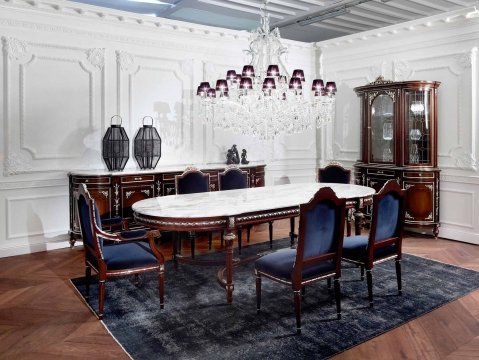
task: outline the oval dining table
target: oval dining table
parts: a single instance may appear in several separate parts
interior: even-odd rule
[[[219,271],[217,276],[220,284],[226,291],[226,299],[228,303],[232,303],[234,286],[233,279],[233,268],[239,261],[233,259],[233,248],[236,230],[246,226],[299,216],[299,205],[308,202],[321,187],[331,187],[338,197],[347,199],[347,208],[354,208],[358,210],[372,203],[372,197],[375,192],[374,188],[351,184],[321,183],[297,183],[244,189],[164,196],[142,200],[133,204],[132,208],[135,221],[148,227],[163,231],[185,232],[206,231],[223,231],[225,244],[225,258],[222,262],[225,266]],[[188,259],[178,256],[174,250],[174,258],[175,264],[180,260],[191,263],[201,263],[201,260]],[[211,261],[203,261],[203,264],[212,265]],[[356,233],[360,228],[356,226]]]

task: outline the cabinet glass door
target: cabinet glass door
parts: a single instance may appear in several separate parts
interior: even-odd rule
[[[383,94],[379,94],[374,100],[371,105],[371,130],[370,132],[371,162],[388,163],[394,163],[395,159],[394,158],[395,153],[394,150],[395,125],[394,102],[390,95]]]
[[[405,101],[406,99],[405,120],[405,164],[410,165],[431,165],[431,147],[430,140],[431,132],[430,128],[431,122],[430,115],[429,90],[411,90],[406,92]]]

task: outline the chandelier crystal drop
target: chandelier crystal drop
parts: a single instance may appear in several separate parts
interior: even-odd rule
[[[260,139],[271,139],[278,135],[299,133],[315,127],[319,128],[328,123],[332,122],[335,115],[335,103],[336,83],[330,82],[324,83],[322,79],[315,79],[312,83],[310,100],[304,98],[305,80],[303,69],[295,69],[290,77],[283,64],[281,56],[287,52],[287,48],[281,44],[279,29],[270,30],[270,18],[266,10],[267,0],[261,10],[261,26],[251,34],[249,49],[244,51],[250,58],[250,64],[244,66],[240,74],[233,70],[227,71],[226,78],[217,80],[213,87],[207,82],[202,82],[197,90],[200,106],[200,117],[205,124],[211,124],[215,127],[230,130],[236,133],[255,136]]]

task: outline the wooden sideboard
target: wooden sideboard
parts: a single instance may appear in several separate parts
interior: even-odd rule
[[[145,170],[117,172],[99,171],[77,171],[69,173],[70,234],[70,242],[73,247],[76,239],[81,237],[76,215],[75,193],[80,183],[85,183],[97,206],[101,217],[106,218],[118,216],[130,219],[130,223],[134,226],[131,207],[134,202],[148,198],[175,194],[175,176],[182,174],[186,167],[170,167],[159,170]],[[263,187],[265,183],[265,164],[256,164],[254,165],[238,165],[242,170],[248,172],[248,187]],[[210,173],[210,191],[218,191],[218,174],[226,169],[225,165],[205,165],[197,167],[206,173]]]

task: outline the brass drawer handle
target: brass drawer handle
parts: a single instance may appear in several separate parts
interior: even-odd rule
[[[136,181],[141,180],[142,180],[142,177],[135,177],[134,180],[138,180]]]
[[[380,170],[376,173],[380,174],[383,174],[383,171]]]

